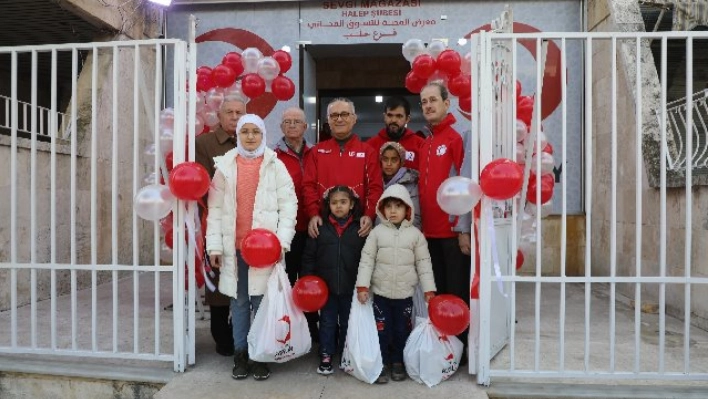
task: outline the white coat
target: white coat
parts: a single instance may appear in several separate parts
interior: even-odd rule
[[[237,170],[236,163],[237,150],[233,149],[222,156],[214,158],[216,171],[209,190],[206,244],[206,250],[210,255],[223,254],[219,287],[220,292],[230,297],[237,298],[237,264],[235,255],[236,203]],[[266,148],[259,171],[259,180],[255,197],[252,228],[264,228],[275,232],[284,251],[288,251],[293,237],[297,211],[297,198],[292,180],[285,166],[277,157],[274,151]],[[273,268],[249,268],[248,296],[262,295],[265,293],[268,278]]]
[[[412,221],[415,210],[407,189],[399,184],[394,184],[386,189],[377,203],[377,214],[382,222],[373,229],[369,235],[362,251],[357,278],[356,287],[370,287],[373,293],[391,299],[402,299],[412,297],[416,286],[420,282],[423,292],[436,291],[430,254],[428,248],[427,241],[422,232],[412,225]],[[410,213],[398,228],[384,217],[382,209],[384,199],[390,197],[399,198],[410,207]]]

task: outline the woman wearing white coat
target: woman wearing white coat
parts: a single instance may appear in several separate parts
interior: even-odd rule
[[[206,244],[212,266],[221,269],[219,291],[231,298],[231,311],[235,353],[232,377],[236,379],[246,378],[250,372],[256,380],[263,380],[269,378],[270,372],[265,363],[254,362],[249,367],[247,336],[250,328],[251,310],[257,311],[266,289],[267,280],[273,268],[250,268],[241,256],[240,245],[244,236],[253,228],[264,228],[275,232],[284,251],[288,251],[294,234],[297,209],[297,199],[293,183],[285,166],[277,157],[275,152],[266,147],[266,129],[263,121],[258,115],[248,114],[240,118],[236,129],[237,147],[224,155],[214,159],[216,171],[209,190]]]

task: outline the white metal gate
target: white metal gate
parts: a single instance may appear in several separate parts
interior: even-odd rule
[[[571,243],[566,205],[568,182],[565,173],[557,180],[554,197],[555,218],[545,219],[538,209],[527,222],[523,217],[523,201],[496,203],[483,198],[480,226],[481,267],[478,383],[488,385],[493,377],[612,379],[707,379],[708,373],[704,315],[708,265],[702,252],[705,244],[703,238],[693,232],[702,229],[704,215],[694,210],[706,211],[705,190],[693,188],[694,176],[692,167],[685,168],[685,175],[667,175],[667,163],[678,144],[667,133],[667,42],[685,42],[685,96],[681,103],[686,132],[680,145],[684,165],[694,165],[695,148],[706,143],[695,142],[694,95],[693,78],[694,42],[708,43],[707,32],[615,33],[545,33],[523,34],[481,32],[472,37],[473,71],[473,97],[472,136],[477,140],[472,146],[474,176],[494,158],[515,158],[516,84],[520,40],[532,40],[540,56],[551,41],[561,49],[560,65],[549,66],[541,55],[533,66],[536,74],[535,99],[531,136],[537,147],[540,143],[543,75],[553,66],[561,72],[560,131],[544,133],[554,140],[556,163],[581,162],[584,172],[582,187],[585,210],[580,275],[568,276],[567,268],[573,257],[568,250]],[[512,225],[511,252],[498,258],[514,266],[522,228],[531,231],[533,245],[526,243],[527,257],[536,261],[523,269],[531,272],[518,274],[507,264],[495,275],[491,235],[495,232],[487,227],[504,218],[505,212],[493,212],[494,208],[511,211],[506,221]],[[567,129],[568,103],[566,51],[571,45],[581,46],[584,62],[582,100],[583,132]],[[508,346],[494,358],[492,328],[499,313],[490,311],[500,299],[507,301],[509,334]],[[568,159],[566,148],[570,136],[583,136],[583,159]],[[531,167],[532,145],[526,145],[526,180],[530,167],[541,169],[540,156]],[[654,68],[650,42],[660,42],[659,68]],[[667,179],[683,179],[682,188],[667,191]],[[652,165],[658,167],[656,189],[649,186]],[[553,273],[541,273],[550,262],[558,262]],[[493,291],[504,291],[509,298],[497,295],[493,305]],[[659,109],[658,123],[652,109]]]
[[[11,85],[6,97],[5,114],[0,117],[0,186],[6,187],[0,197],[0,355],[13,353],[164,361],[173,362],[175,371],[184,371],[187,364],[195,363],[195,283],[185,287],[185,263],[188,267],[188,280],[194,282],[194,244],[186,241],[185,221],[194,218],[196,206],[176,200],[173,209],[174,252],[166,252],[159,221],[149,222],[138,217],[132,199],[141,187],[168,178],[163,155],[173,150],[175,164],[194,158],[195,79],[187,80],[188,73],[195,74],[194,20],[190,43],[178,40],[148,40],[13,47],[0,47],[0,54],[10,61],[1,67],[10,71]],[[173,68],[174,127],[173,138],[161,133],[160,116],[164,105],[164,72],[167,64]],[[47,128],[41,118],[46,114],[49,119]],[[48,107],[38,106],[47,98]]]

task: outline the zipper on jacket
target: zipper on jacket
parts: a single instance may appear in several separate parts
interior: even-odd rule
[[[341,294],[341,284],[340,279],[341,259],[341,248],[342,238],[343,232],[342,235],[339,235],[338,240],[338,244],[337,265],[337,292],[340,296]]]

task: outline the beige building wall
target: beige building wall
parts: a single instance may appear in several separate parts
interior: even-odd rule
[[[77,131],[75,235],[76,248],[71,248],[71,143],[69,139],[55,140],[56,184],[52,193],[52,145],[46,142],[35,142],[36,166],[32,168],[32,140],[21,138],[17,139],[16,170],[17,175],[15,240],[17,263],[58,264],[70,264],[73,253],[78,264],[91,264],[93,250],[98,264],[112,264],[112,238],[111,233],[113,137],[112,109],[114,88],[112,82],[114,64],[112,50],[100,50],[98,57],[96,119],[92,120],[91,84],[94,59],[90,53],[85,60],[77,83]],[[116,144],[118,148],[118,184],[117,264],[133,264],[132,214],[133,204],[133,83],[136,78],[133,74],[135,51],[130,47],[119,50],[116,64],[118,68],[118,132]],[[11,137],[0,134],[0,262],[11,262]],[[140,140],[138,147],[141,156],[138,188],[143,186],[142,177],[148,172],[143,153],[145,146],[152,141],[152,124],[147,115],[154,113],[155,46],[140,50],[140,65],[145,76],[141,83],[150,102],[144,105],[140,94],[139,115]],[[133,38],[155,38],[159,33],[157,21],[149,15],[137,14],[138,23],[127,23],[125,33],[118,29],[116,33],[98,37],[95,41],[126,40]],[[92,8],[98,2],[71,0],[71,4],[86,16],[115,25],[114,20],[121,11],[108,7]],[[138,220],[139,235],[138,250],[140,263],[149,264],[153,258],[153,223]],[[91,154],[92,142],[96,143],[96,248],[91,245]],[[17,272],[18,306],[30,302],[30,270],[22,269]],[[10,270],[0,268],[0,311],[10,307]],[[37,300],[46,299],[50,294],[50,270],[37,269]],[[56,271],[58,294],[70,291],[70,271]],[[77,272],[79,290],[91,285],[91,272]],[[99,272],[99,283],[111,279],[111,272]],[[32,253],[32,216],[35,224],[34,257]],[[31,206],[31,185],[35,188],[36,206]],[[56,208],[54,226],[50,214],[52,205]],[[28,82],[17,82],[22,90],[28,90]],[[56,242],[52,247],[52,227]],[[96,132],[92,141],[92,130],[95,126]]]
[[[616,276],[637,276],[637,260],[636,229],[639,222],[642,230],[639,261],[642,276],[660,276],[661,244],[660,190],[650,186],[647,173],[661,164],[657,153],[659,132],[655,117],[652,112],[660,103],[660,83],[648,42],[643,43],[641,55],[643,98],[643,117],[642,134],[643,162],[638,169],[635,160],[635,147],[637,142],[635,110],[635,75],[636,43],[618,42],[617,66],[617,113],[618,117],[617,148],[618,175],[617,179]],[[606,41],[593,44],[593,112],[592,129],[593,165],[591,222],[592,276],[607,276],[611,274],[612,259],[610,255],[612,238],[611,199],[612,182],[611,177],[612,148],[611,125],[611,41]],[[685,277],[686,188],[668,188],[666,198],[666,276]],[[644,31],[644,24],[636,0],[588,0],[588,30],[594,32],[627,31]],[[692,189],[692,221],[688,224],[693,236],[690,251],[692,277],[705,277],[708,272],[708,259],[703,252],[708,246],[707,221],[708,193],[704,187],[696,186]],[[691,286],[692,322],[704,328],[708,327],[708,289],[699,285]],[[668,313],[683,319],[685,293],[685,284],[666,284],[666,308]],[[660,294],[659,284],[642,284],[642,302],[658,303]],[[631,298],[635,295],[635,284],[617,284],[618,291]],[[641,218],[636,218],[636,195],[641,197]],[[641,190],[637,193],[635,181],[641,179]]]

